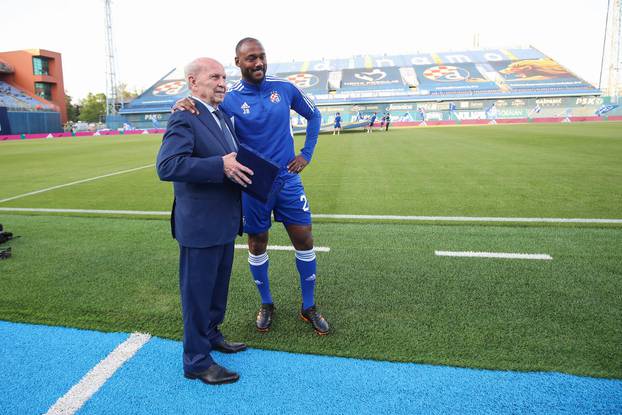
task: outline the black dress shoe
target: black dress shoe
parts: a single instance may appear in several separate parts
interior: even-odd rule
[[[235,353],[246,350],[247,346],[243,343],[235,342],[228,342],[225,340],[219,343],[212,346],[212,349],[224,353]]]
[[[300,316],[302,320],[310,323],[318,335],[327,335],[329,332],[329,327],[328,323],[324,317],[318,312],[315,305],[304,310],[301,308]]]
[[[241,377],[237,373],[229,371],[225,368],[217,364],[213,364],[204,372],[198,373],[188,372],[184,372],[184,377],[193,380],[198,379],[207,384],[214,385],[233,383],[237,381]]]
[[[273,304],[265,304],[261,303],[256,319],[256,324],[257,330],[261,332],[265,332],[269,331],[272,321],[275,308]]]

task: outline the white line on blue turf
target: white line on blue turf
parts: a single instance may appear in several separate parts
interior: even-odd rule
[[[75,385],[50,408],[45,415],[70,415],[76,413],[101,387],[124,363],[133,357],[135,353],[147,343],[151,338],[150,334],[132,333],[128,339],[119,345],[103,360],[94,367]]]
[[[0,200],[0,203],[6,202],[17,199],[41,193],[65,187],[83,183],[93,181],[99,179],[113,176],[136,171],[139,170],[152,167],[155,165],[153,163],[148,165],[126,170],[114,172],[108,174],[76,181],[47,188],[3,199]]]
[[[594,224],[598,223],[603,224],[622,224],[622,219],[582,218],[540,218],[534,217],[530,218],[512,217],[475,217],[453,216],[407,216],[385,215],[360,215],[338,214],[312,214],[313,218],[344,219],[367,220],[385,220],[408,221],[447,221],[470,222],[495,222],[518,223],[577,223]],[[36,208],[0,207],[0,211],[59,213],[113,214],[118,215],[133,215],[138,216],[143,215],[166,216],[170,215],[170,211],[143,211],[70,209]],[[0,200],[2,202],[10,199]]]
[[[483,252],[461,251],[435,251],[435,256],[463,257],[490,258],[524,259],[539,260],[551,260],[553,259],[550,255],[546,254],[534,254],[512,253],[505,253]]]

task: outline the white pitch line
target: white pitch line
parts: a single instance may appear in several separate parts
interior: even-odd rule
[[[22,208],[4,207],[0,207],[0,211],[13,212],[28,212],[51,213],[75,213],[98,214],[114,214],[135,216],[146,215],[170,216],[171,211],[139,211],[117,210],[100,210],[78,209],[65,209],[43,208]]]
[[[296,249],[292,246],[284,246],[274,245],[270,245],[266,248],[269,250],[280,251],[293,251]],[[317,252],[330,252],[330,247],[319,247],[317,246],[312,249]],[[235,249],[243,249],[248,250],[248,246],[243,244],[235,244]]]
[[[540,218],[534,217],[530,218],[512,217],[479,217],[457,216],[408,216],[386,215],[359,215],[337,214],[312,214],[314,218],[351,219],[389,220],[424,221],[455,221],[478,222],[527,222],[536,223],[540,222],[549,223],[622,223],[622,219],[603,219],[581,218]]]
[[[17,199],[41,193],[65,187],[92,181],[99,179],[113,176],[131,172],[147,168],[153,167],[154,164],[147,165],[131,169],[120,171],[115,172],[104,175],[99,176],[85,179],[55,186],[39,190],[18,195],[0,200],[0,203],[6,202]]]
[[[512,253],[479,252],[465,251],[435,251],[435,255],[439,256],[460,257],[494,258],[521,259],[544,260],[551,260],[553,259],[550,255],[546,254],[534,254]]]
[[[377,220],[418,221],[448,221],[471,222],[539,223],[578,223],[593,224],[597,223],[608,224],[622,224],[622,219],[580,218],[532,218],[510,217],[475,217],[453,216],[405,216],[383,215],[360,215],[338,214],[313,214],[312,217],[317,218],[340,219]],[[7,207],[0,207],[0,211],[59,213],[113,214],[134,216],[147,215],[166,216],[170,215],[170,211],[140,211],[118,210],[99,210],[77,209],[30,208]]]
[[[128,339],[119,345],[103,360],[94,367],[75,385],[50,408],[45,415],[68,415],[76,413],[101,387],[124,363],[133,357],[135,353],[147,343],[151,338],[150,334],[132,333]]]

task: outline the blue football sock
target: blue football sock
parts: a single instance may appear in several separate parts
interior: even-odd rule
[[[314,250],[312,249],[305,251],[296,250],[295,254],[296,258],[296,265],[300,276],[300,280],[303,304],[303,308],[306,309],[314,305],[315,305],[314,297],[314,293],[316,282],[316,256]]]
[[[271,295],[268,275],[269,259],[267,252],[256,256],[249,252],[248,261],[250,265],[250,271],[261,297],[261,302],[264,304],[272,304],[273,302]]]

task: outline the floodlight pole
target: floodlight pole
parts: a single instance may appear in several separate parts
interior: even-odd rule
[[[112,32],[111,9],[111,0],[104,0],[105,6],[106,45],[106,115],[113,115],[117,114],[116,105],[118,101],[117,92],[116,69],[116,64],[114,54],[114,46]]]
[[[611,103],[618,103],[620,84],[620,79],[622,63],[622,4],[621,0],[609,0],[607,14],[605,29],[605,38],[604,38],[599,85],[605,95],[611,97]]]

